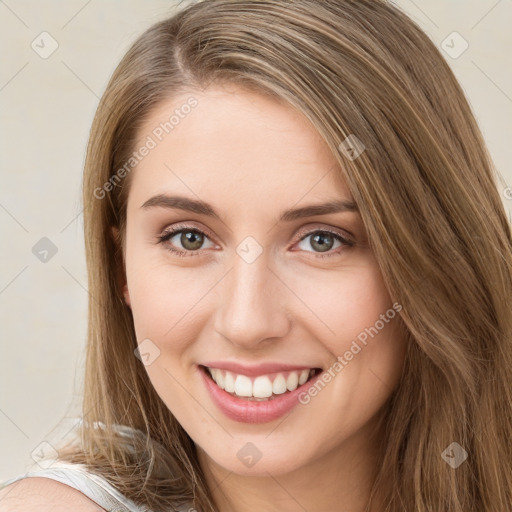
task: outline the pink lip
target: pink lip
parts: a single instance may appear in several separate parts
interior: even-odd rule
[[[308,389],[322,374],[322,371],[292,392],[287,392],[274,399],[266,401],[252,401],[233,396],[220,388],[207,373],[207,369],[197,366],[213,401],[222,412],[229,418],[235,421],[254,424],[270,422],[284,415],[299,403],[299,395]]]
[[[226,361],[214,361],[202,363],[202,365],[212,368],[224,369],[235,373],[245,375],[249,377],[255,377],[261,375],[265,375],[273,373],[298,370],[297,371],[306,369],[319,368],[314,366],[304,365],[290,365],[279,363],[263,363],[256,365],[244,365],[239,363]]]

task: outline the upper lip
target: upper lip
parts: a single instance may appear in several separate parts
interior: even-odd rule
[[[225,369],[234,373],[249,376],[257,376],[267,374],[290,371],[316,368],[320,368],[319,366],[305,365],[291,365],[282,363],[272,362],[261,363],[256,365],[249,365],[231,361],[213,361],[202,363],[202,365],[211,368]]]

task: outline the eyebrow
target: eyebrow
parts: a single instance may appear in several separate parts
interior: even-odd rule
[[[220,216],[211,205],[203,201],[189,198],[182,196],[172,196],[160,194],[145,201],[141,208],[146,209],[154,207],[160,207],[172,209],[174,208],[208,216],[221,220]],[[301,218],[343,212],[359,212],[358,207],[354,202],[347,200],[335,200],[326,203],[318,204],[314,204],[284,211],[279,218],[279,222],[290,222]]]

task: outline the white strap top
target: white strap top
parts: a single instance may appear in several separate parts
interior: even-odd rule
[[[43,477],[55,480],[77,489],[105,510],[111,512],[152,512],[148,507],[140,507],[121,493],[115,488],[105,479],[88,471],[86,466],[82,464],[71,463],[53,459],[44,459],[44,467],[37,465],[25,473],[9,480],[0,483],[2,487],[9,485],[24,478],[31,477]],[[174,512],[198,512],[190,505],[185,505]],[[125,426],[120,426],[120,430],[127,432],[131,429]]]
[[[5,486],[27,477],[46,477],[60,482],[70,486],[80,491],[101,507],[108,511],[114,512],[148,512],[148,509],[142,509],[129,500],[120,493],[105,480],[84,470],[83,466],[79,464],[72,464],[56,461],[50,467],[33,470],[2,483]]]

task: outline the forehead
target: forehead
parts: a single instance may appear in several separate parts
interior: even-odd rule
[[[268,209],[294,204],[301,200],[352,198],[342,180],[335,160],[328,147],[304,116],[289,106],[262,95],[237,88],[231,85],[181,93],[161,102],[151,113],[139,131],[135,150],[145,145],[149,147],[132,171],[129,201],[139,206],[151,195],[179,192],[205,199],[219,205],[226,203],[246,210],[251,204],[255,207],[265,204]]]

